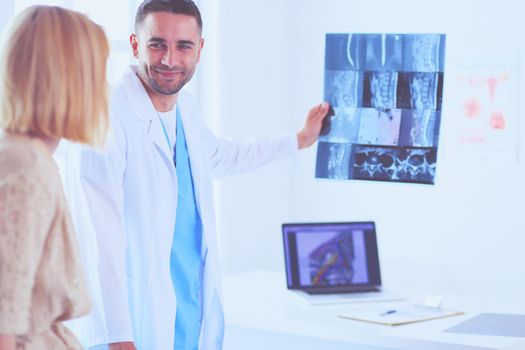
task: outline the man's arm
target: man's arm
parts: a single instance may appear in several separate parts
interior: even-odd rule
[[[124,203],[123,184],[126,165],[126,139],[123,127],[116,118],[112,118],[112,134],[108,140],[107,149],[101,152],[85,148],[80,155],[80,175],[82,187],[88,207],[92,229],[78,228],[79,234],[94,234],[96,242],[98,269],[97,273],[98,278],[90,288],[99,293],[101,300],[95,300],[94,310],[90,316],[92,327],[83,327],[92,330],[92,334],[88,334],[88,346],[107,344],[118,341],[131,342],[133,338],[131,320],[128,304],[127,276],[125,255],[127,248],[127,234],[125,228],[123,211]]]
[[[201,122],[201,128],[204,130],[207,143],[211,166],[212,174],[213,178],[220,178],[254,170],[273,161],[285,158],[292,155],[299,150],[310,146],[317,140],[323,124],[323,121],[329,112],[330,106],[326,103],[322,103],[312,108],[308,114],[303,128],[296,134],[278,137],[262,139],[252,139],[239,141],[222,139],[217,137]]]

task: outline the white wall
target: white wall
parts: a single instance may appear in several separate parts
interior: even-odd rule
[[[306,101],[322,94],[323,76],[323,37],[325,32],[435,32],[447,34],[444,100],[437,170],[436,185],[432,186],[363,182],[329,182],[312,179],[315,151],[302,155],[294,167],[293,179],[291,220],[377,220],[383,271],[386,283],[463,293],[486,293],[524,295],[525,291],[525,258],[522,252],[525,244],[523,203],[524,185],[523,151],[517,143],[510,152],[502,153],[482,151],[478,153],[461,151],[457,136],[462,111],[449,103],[458,92],[454,77],[446,72],[454,71],[456,60],[489,60],[501,55],[515,55],[525,47],[522,37],[524,26],[520,15],[525,8],[520,1],[373,1],[327,1],[322,8],[313,1],[289,1],[289,5],[296,10],[290,24],[291,49],[290,81],[304,81],[297,86],[310,86],[310,89],[292,89],[290,93],[292,112],[303,109]],[[513,124],[511,128],[521,127],[520,136],[524,135],[523,125]],[[523,110],[516,100],[517,113]],[[523,71],[519,75],[516,80],[523,81]]]
[[[10,18],[10,16],[14,9],[14,3],[11,1],[6,1],[0,8],[1,9],[0,14],[0,33],[3,33],[3,31],[6,25]]]
[[[286,26],[289,19],[286,2],[279,0],[258,1],[229,0],[220,2],[220,57],[220,104],[216,108],[220,116],[217,131],[220,136],[238,138],[279,135],[297,129],[296,120],[289,117],[288,57],[290,53]],[[287,219],[290,211],[290,175],[292,171],[290,161],[273,164],[257,172],[218,181],[218,224],[222,242],[223,270],[229,272],[266,266],[280,266],[273,259],[280,259],[281,243],[278,239],[279,223]]]
[[[517,121],[522,119],[523,107],[520,88],[525,78],[520,55],[525,47],[525,26],[522,20],[525,6],[520,0],[490,1],[397,0],[327,0],[323,1],[303,0],[220,0],[220,113],[219,134],[234,137],[249,135],[263,136],[297,129],[309,107],[323,97],[324,35],[328,32],[376,32],[419,33],[434,32],[447,34],[444,99],[436,181],[435,186],[356,181],[326,181],[314,179],[315,147],[289,162],[283,162],[254,173],[218,182],[220,226],[225,274],[256,268],[283,269],[280,223],[288,221],[316,221],[375,220],[378,227],[381,262],[385,284],[422,288],[430,291],[521,296],[525,294],[525,227],[524,184],[525,174],[523,145],[515,136],[511,149],[501,152],[482,150],[466,151],[459,147],[458,130],[462,111],[450,102],[459,91],[451,74],[460,62],[488,62],[500,56],[513,57],[515,64],[513,76],[516,88],[512,107]],[[525,122],[509,123],[519,138],[525,136]]]

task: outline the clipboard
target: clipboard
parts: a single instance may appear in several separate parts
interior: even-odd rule
[[[463,313],[465,312],[440,308],[434,308],[422,305],[402,305],[390,309],[384,306],[380,307],[371,305],[369,306],[350,309],[338,315],[339,318],[347,319],[371,323],[389,326],[397,326],[426,321],[465,314]]]

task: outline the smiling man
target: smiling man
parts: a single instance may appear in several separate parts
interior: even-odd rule
[[[172,109],[179,91],[193,76],[204,42],[201,36],[202,21],[196,8],[195,16],[169,12],[157,12],[139,11],[136,21],[136,34],[131,35],[130,40],[134,56],[138,59],[138,75],[145,87],[155,107],[166,111]],[[168,6],[163,4],[169,10]]]
[[[84,250],[84,254],[95,254],[98,262],[97,271],[88,273],[98,279],[90,287],[95,299],[94,310],[81,327],[84,344],[89,348],[118,350],[221,349],[224,330],[221,287],[212,193],[212,178],[235,174],[254,169],[274,160],[289,156],[315,142],[329,106],[324,103],[312,108],[301,131],[296,134],[265,140],[237,142],[220,139],[213,135],[204,124],[194,99],[180,89],[192,78],[203,48],[202,22],[199,10],[191,0],[151,0],[141,3],[136,16],[135,33],[130,36],[130,42],[137,64],[129,69],[114,92],[111,104],[112,138],[103,154],[85,148],[80,155],[81,179],[97,242],[95,253]],[[76,227],[80,234],[91,235],[84,227]]]

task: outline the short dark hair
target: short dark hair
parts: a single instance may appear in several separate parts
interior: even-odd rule
[[[200,12],[195,3],[191,0],[144,0],[138,8],[135,19],[135,30],[137,31],[139,26],[144,20],[148,14],[155,12],[164,12],[187,15],[195,18],[199,28],[202,32],[202,20]]]

